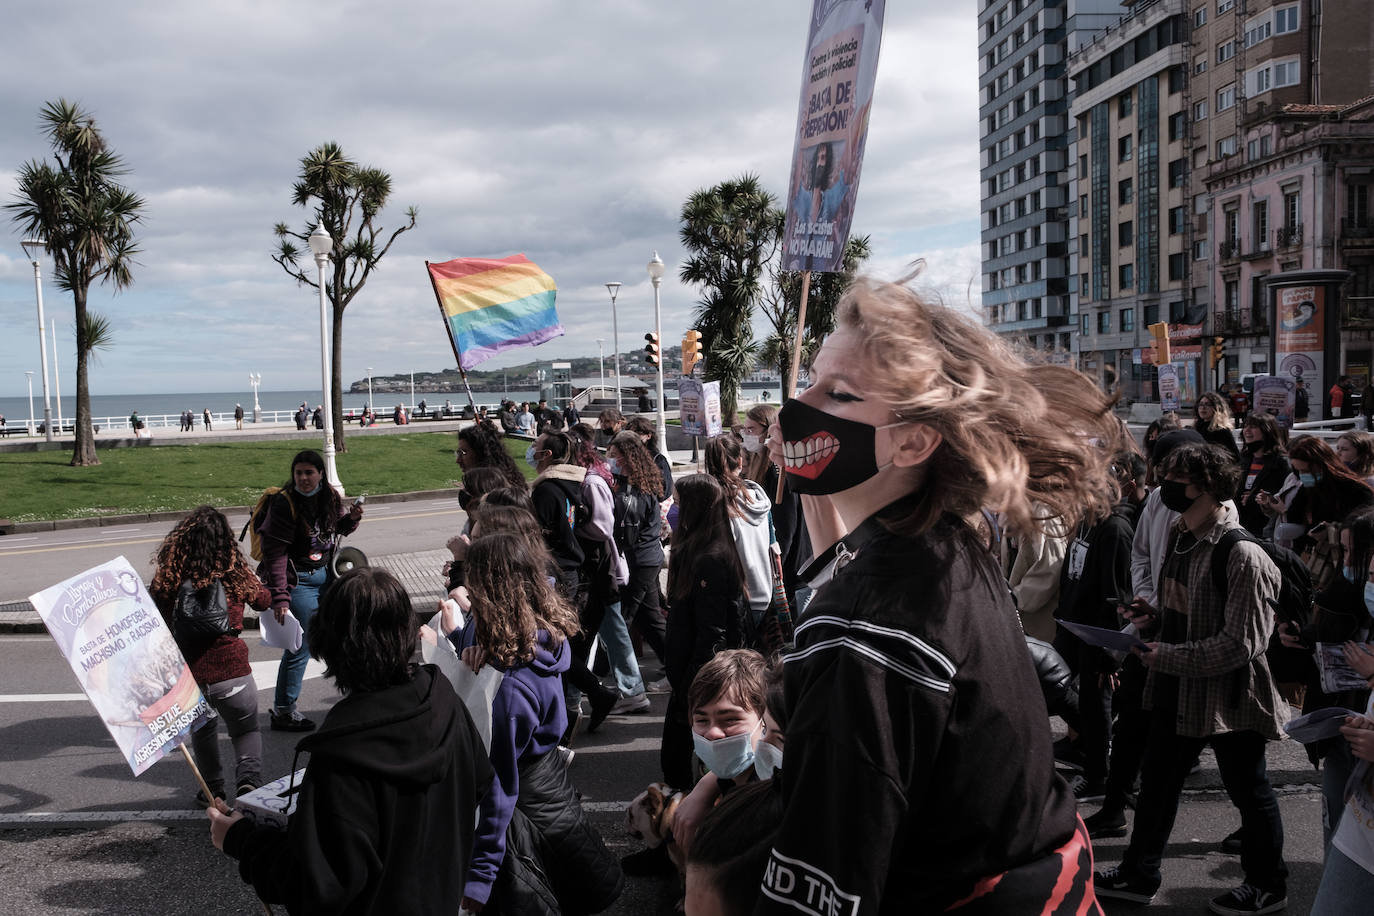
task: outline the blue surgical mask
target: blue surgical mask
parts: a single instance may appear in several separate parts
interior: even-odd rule
[[[1302,487],[1307,488],[1311,488],[1316,486],[1318,481],[1318,477],[1312,473],[1305,472],[1297,474]]]
[[[297,493],[307,498],[312,497],[319,493],[323,485],[322,481],[312,490],[308,491],[301,490],[299,486],[295,487]]]
[[[754,734],[762,724],[761,720],[759,725],[747,732],[710,741],[693,732],[693,744],[696,755],[711,772],[721,779],[732,779],[738,776],[752,765],[756,753],[751,742]]]
[[[1364,602],[1367,610],[1373,618],[1374,616],[1374,582],[1366,582],[1364,590]]]
[[[666,519],[671,532],[676,532],[679,524],[679,507],[675,501],[668,509],[666,515]]]
[[[532,443],[527,449],[524,457],[527,464],[532,468],[538,470],[537,462],[534,456],[535,454],[535,450]]]
[[[617,476],[621,475],[622,472],[620,464],[617,459],[608,457],[606,460],[606,464],[612,475]]]
[[[783,751],[775,745],[765,741],[760,741],[755,748],[755,754],[753,764],[756,773],[760,779],[768,779],[773,777],[776,770],[782,769]]]

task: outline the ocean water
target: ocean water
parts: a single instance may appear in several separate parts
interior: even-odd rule
[[[156,393],[140,394],[91,394],[92,415],[98,425],[108,419],[122,424],[135,409],[145,418],[163,415],[177,416],[184,410],[191,409],[199,426],[203,409],[209,408],[218,422],[231,422],[235,403],[243,404],[247,417],[252,416],[253,394],[251,390],[240,392]],[[293,412],[303,401],[313,408],[322,401],[320,389],[307,390],[259,391],[258,400],[263,411]],[[29,400],[25,397],[0,397],[0,413],[10,426],[24,425],[29,419]],[[507,392],[473,392],[478,406],[496,406],[504,396],[517,401],[536,401],[540,395],[536,390],[511,390]],[[415,401],[424,400],[429,408],[443,405],[446,399],[459,409],[467,403],[463,392],[429,393],[416,390]],[[409,393],[374,391],[374,408],[387,413],[399,402],[410,406]],[[343,411],[361,411],[367,402],[367,394],[344,392]],[[75,395],[64,387],[61,405],[63,418],[75,416]],[[778,384],[748,384],[743,387],[751,394],[767,391],[775,399],[780,391]],[[33,400],[34,418],[41,422],[44,413],[41,392],[36,385]],[[573,379],[576,388],[600,384],[599,377]],[[626,377],[623,381],[626,391],[641,383]],[[55,419],[58,412],[58,401],[53,396],[52,409]],[[676,387],[669,381],[664,387],[672,392]],[[608,373],[608,383],[614,382]]]

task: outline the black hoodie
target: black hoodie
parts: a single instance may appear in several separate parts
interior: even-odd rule
[[[225,837],[224,852],[240,860],[240,874],[267,903],[285,903],[288,913],[366,913],[452,914],[461,898],[472,848],[477,808],[492,782],[489,759],[466,709],[434,666],[423,666],[404,684],[374,692],[350,694],[339,701],[326,716],[319,731],[300,740],[296,752],[311,755],[287,829],[255,828],[247,819],[234,825]]]

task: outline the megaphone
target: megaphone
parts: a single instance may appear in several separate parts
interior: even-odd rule
[[[366,567],[370,564],[365,554],[356,547],[347,546],[337,549],[334,553],[332,564],[332,572],[337,577],[353,569]]]

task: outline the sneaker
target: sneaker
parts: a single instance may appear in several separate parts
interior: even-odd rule
[[[1220,848],[1223,853],[1234,855],[1239,855],[1242,851],[1242,829],[1238,828],[1223,839],[1220,844]]]
[[[1144,879],[1129,877],[1118,867],[1114,866],[1095,873],[1093,880],[1095,895],[1100,898],[1116,899],[1143,904],[1151,903],[1157,891],[1157,886],[1148,885]]]
[[[647,694],[638,694],[640,695],[623,697],[616,702],[610,711],[610,715],[624,715],[650,712],[651,704]]]
[[[247,777],[238,781],[236,788],[235,795],[236,799],[245,796],[260,787],[262,783],[260,779],[253,777]]]
[[[1082,775],[1075,775],[1069,781],[1069,785],[1077,802],[1082,803],[1099,803],[1103,801],[1105,796],[1105,783],[1100,781],[1090,781]]]
[[[646,692],[651,693],[658,694],[671,692],[671,686],[666,677],[646,684]]]
[[[1103,807],[1100,811],[1084,819],[1084,823],[1088,831],[1090,838],[1094,839],[1126,837],[1127,833],[1126,820],[1123,809],[1112,807]]]
[[[1286,893],[1266,891],[1249,884],[1242,884],[1230,891],[1212,899],[1209,904],[1210,911],[1225,916],[1245,916],[1245,914],[1265,914],[1274,913],[1286,909],[1287,903]]]
[[[204,791],[198,790],[195,797],[195,804],[197,808],[202,809],[212,807],[212,802],[205,795]],[[222,786],[211,786],[211,790],[214,795],[215,799],[220,801],[224,800],[224,791]]]
[[[573,749],[565,746],[559,745],[556,750],[564,764],[565,768],[570,767],[575,759],[576,753]]]
[[[314,730],[316,725],[312,720],[302,715],[295,710],[283,711],[273,708],[269,714],[271,730],[298,732],[305,732]]]

